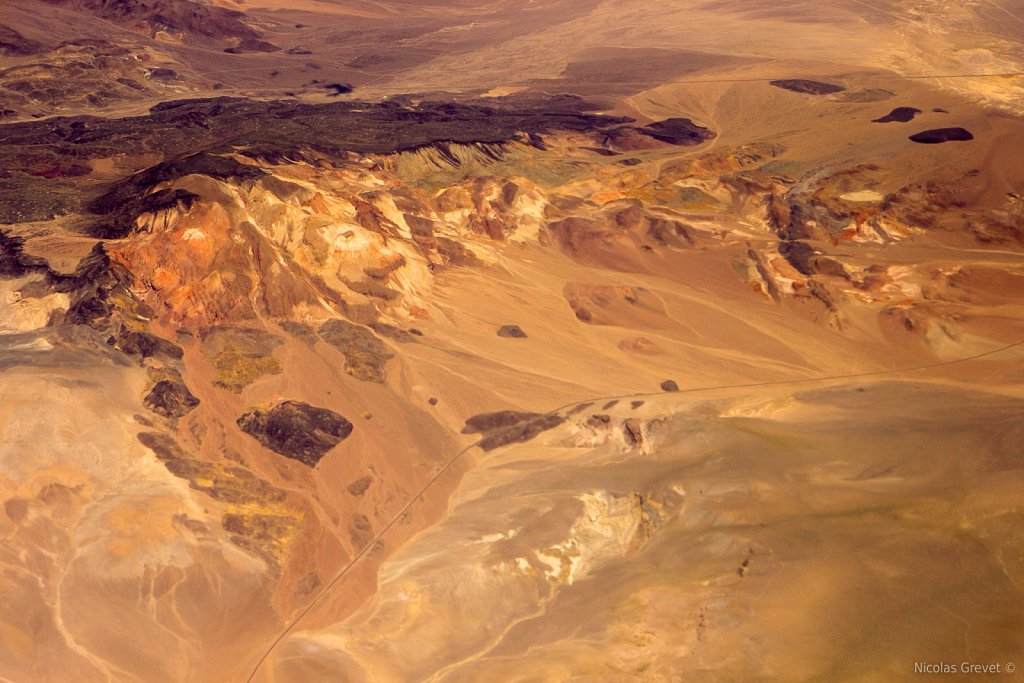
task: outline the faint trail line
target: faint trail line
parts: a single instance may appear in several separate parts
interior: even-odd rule
[[[544,413],[533,419],[555,414],[583,403],[656,396],[670,397],[679,394],[689,394],[715,390],[753,388],[883,376],[922,371],[964,363],[990,356],[1024,345],[1024,338],[1012,343],[984,352],[964,357],[911,367],[822,376],[808,378],[694,387],[671,392],[655,391],[611,396],[595,397],[569,402]],[[460,450],[432,477],[417,492],[398,512],[324,587],[311,602],[298,613],[273,640],[256,662],[245,683],[252,682],[262,666],[276,648],[289,634],[351,570],[423,496],[444,475],[468,452],[479,445],[484,436]]]
[[[855,3],[869,8],[875,11],[892,17],[902,21],[906,21],[910,23],[917,23],[912,19],[884,9],[869,3],[863,0],[851,0]]]
[[[982,0],[987,4],[997,9],[1006,14],[1018,22],[1024,24],[1024,18],[1018,16],[999,4],[998,4],[993,0]]]

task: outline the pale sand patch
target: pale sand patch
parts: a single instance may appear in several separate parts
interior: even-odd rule
[[[878,202],[883,199],[883,195],[877,191],[871,190],[858,190],[860,191],[849,192],[841,195],[840,198],[846,201],[857,202]]]

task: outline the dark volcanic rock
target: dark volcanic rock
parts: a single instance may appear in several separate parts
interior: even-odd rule
[[[676,381],[672,380],[664,380],[659,385],[662,390],[666,392],[675,392],[679,391],[679,387]]]
[[[659,122],[656,122],[640,128],[639,131],[657,140],[679,146],[688,146],[697,145],[716,136],[715,132],[708,128],[698,125],[688,118],[670,118]]]
[[[814,274],[813,260],[816,254],[815,250],[808,243],[801,241],[791,241],[780,242],[778,248],[779,253],[799,272],[806,276],[810,276]]]
[[[340,319],[325,322],[318,331],[320,337],[326,342],[337,348],[345,356],[345,369],[347,373],[362,381],[384,382],[384,366],[394,355],[386,344],[379,339],[372,331],[364,327]]]
[[[115,347],[124,353],[130,355],[138,355],[144,358],[160,356],[174,360],[179,360],[183,358],[183,349],[176,344],[145,331],[132,331],[122,330],[115,342]]]
[[[268,410],[251,409],[237,419],[240,429],[258,440],[262,445],[279,454],[296,460],[310,467],[315,467],[327,452],[350,435],[353,429],[352,423],[335,412],[296,401],[285,401]]]
[[[123,266],[113,263],[102,243],[97,243],[88,255],[80,261],[73,274],[67,275],[50,272],[46,278],[55,291],[69,294],[71,302],[62,322],[77,325],[86,325],[99,329],[106,329],[115,310],[115,301],[126,315],[134,315],[140,323],[139,315],[149,317],[152,313],[130,291],[128,274]]]
[[[482,433],[507,427],[540,417],[540,413],[513,411],[508,410],[495,412],[478,414],[467,419],[462,431],[463,434]]]
[[[623,423],[623,437],[627,445],[632,448],[640,448],[644,446],[643,427],[641,422],[634,418],[628,418]]]
[[[478,444],[483,450],[488,451],[507,444],[526,442],[542,432],[558,426],[565,421],[565,417],[555,414],[542,415],[535,413],[512,411],[499,411],[499,412],[479,414],[468,419],[461,433],[480,433],[485,435]]]
[[[94,235],[103,238],[124,238],[135,228],[135,221],[139,214],[169,209],[181,204],[188,208],[199,196],[181,189],[162,189],[155,192],[149,192],[156,184],[172,181],[190,174],[201,174],[220,179],[257,179],[266,175],[265,171],[254,166],[240,163],[229,158],[203,152],[160,163],[136,173],[116,183],[107,191],[90,202],[87,207],[90,212],[104,216],[103,220],[91,229]]]
[[[50,269],[45,259],[23,253],[24,240],[20,237],[9,235],[0,230],[0,279],[13,279],[34,273],[47,274]]]
[[[119,208],[124,202],[145,196],[157,182],[167,182],[192,172],[220,177],[249,177],[262,174],[257,167],[233,162],[223,154],[234,153],[273,162],[319,155],[344,158],[349,152],[382,154],[436,147],[442,153],[453,144],[473,145],[482,153],[497,159],[512,141],[543,147],[542,134],[558,131],[599,132],[631,121],[627,118],[580,113],[585,102],[533,101],[520,107],[505,102],[497,106],[444,102],[368,102],[342,101],[310,105],[289,100],[263,101],[223,97],[158,103],[146,115],[114,119],[86,116],[62,117],[0,125],[0,168],[15,170],[7,176],[0,174],[0,224],[48,219],[77,210],[94,186],[87,183],[57,181],[23,172],[20,159],[28,150],[34,155],[49,155],[72,168],[89,168],[85,160],[109,158],[127,149],[160,156],[169,160],[121,181],[90,205],[90,210],[105,216],[113,213],[111,234],[125,231],[125,220],[137,207]],[[159,196],[160,202],[188,199],[181,196]]]
[[[525,332],[517,325],[504,325],[498,329],[497,334],[499,337],[510,338],[526,338],[527,336]]]
[[[804,94],[819,95],[838,93],[844,91],[844,87],[834,84],[804,79],[782,79],[769,81],[770,85],[784,89]]]
[[[489,451],[499,447],[513,443],[521,443],[529,441],[539,434],[563,423],[566,419],[559,415],[552,414],[542,416],[536,419],[521,423],[489,434],[480,440],[479,447],[485,451]]]
[[[225,49],[224,52],[231,54],[256,53],[267,53],[281,51],[280,47],[266,41],[253,38],[249,38],[241,41],[237,46]]]
[[[200,402],[188,389],[180,378],[169,377],[158,381],[144,399],[144,405],[151,411],[168,418],[180,418],[198,406]]]
[[[937,144],[949,141],[969,141],[975,138],[970,132],[963,128],[957,127],[952,128],[945,128],[928,130],[909,136],[910,140],[918,143],[927,144]]]
[[[911,121],[921,110],[911,107],[896,107],[889,114],[871,121],[878,123],[899,122],[903,123]]]

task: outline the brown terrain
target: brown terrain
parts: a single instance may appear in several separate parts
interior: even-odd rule
[[[1024,639],[1024,8],[1010,1],[765,3],[615,0],[356,2],[345,0],[22,0],[0,12],[0,661],[0,681],[80,682],[877,681],[921,680],[914,663],[1001,664],[998,674],[957,673],[959,680],[1020,680]]]

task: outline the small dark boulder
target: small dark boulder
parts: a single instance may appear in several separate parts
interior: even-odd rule
[[[499,337],[510,338],[527,338],[526,333],[517,325],[504,325],[498,329],[497,334]]]
[[[320,408],[301,402],[288,400],[266,410],[255,408],[249,410],[235,421],[241,430],[255,438],[265,447],[281,455],[298,461],[312,468],[335,446],[349,436],[353,429],[352,423],[342,416],[328,409]]]
[[[952,128],[945,128],[928,130],[909,136],[909,139],[914,142],[924,144],[938,144],[950,141],[969,141],[975,138],[970,132],[963,128],[957,127]]]
[[[903,123],[911,121],[921,110],[911,107],[898,107],[893,109],[890,113],[877,119],[872,120],[872,122],[881,123],[898,122]]]
[[[672,380],[664,380],[659,385],[662,390],[666,392],[675,392],[679,391],[679,387],[676,381]]]

